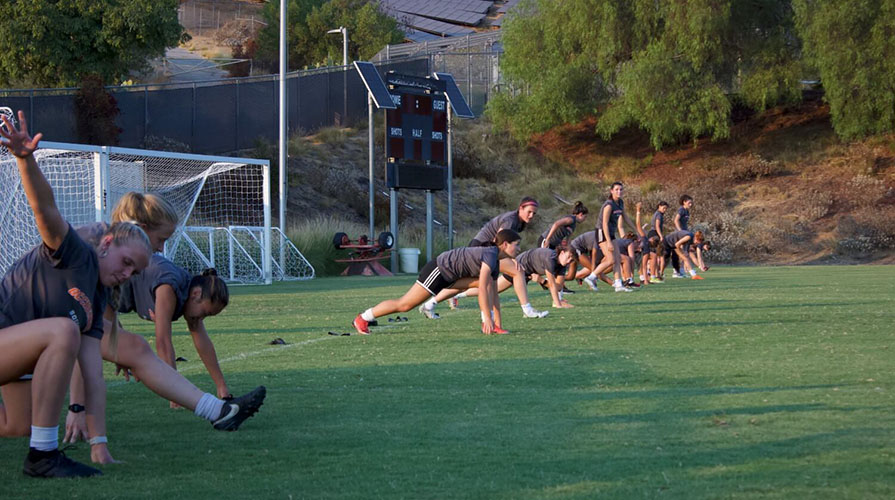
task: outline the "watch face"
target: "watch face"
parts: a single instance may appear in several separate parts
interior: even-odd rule
[[[73,404],[69,406],[69,410],[74,413],[78,413],[84,411],[85,409],[86,408],[82,405],[78,404]]]

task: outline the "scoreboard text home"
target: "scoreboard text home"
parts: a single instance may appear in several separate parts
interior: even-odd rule
[[[390,188],[402,188],[436,190],[446,189],[447,108],[448,104],[445,92],[445,82],[431,78],[387,73],[386,84],[396,109],[386,109],[386,181]]]

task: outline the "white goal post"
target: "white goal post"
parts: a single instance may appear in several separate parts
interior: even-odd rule
[[[131,191],[154,193],[170,201],[180,215],[180,224],[165,246],[165,255],[190,273],[197,274],[207,267],[215,267],[221,276],[232,283],[270,283],[274,280],[293,280],[312,279],[316,271],[279,228],[271,227],[269,161],[265,160],[188,154],[136,149],[49,142],[43,141],[35,154],[38,164],[50,183],[62,215],[75,227],[97,221],[109,221],[112,209],[124,193]],[[40,241],[32,214],[22,188],[14,157],[0,153],[0,272],[4,273],[14,261]]]

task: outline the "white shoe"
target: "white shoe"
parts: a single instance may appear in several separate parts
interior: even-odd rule
[[[455,310],[458,309],[458,299],[454,297],[448,299],[448,303],[451,310]]]
[[[542,318],[546,317],[549,313],[549,311],[540,311],[533,309],[531,309],[528,311],[523,310],[524,317],[529,318]]]
[[[435,320],[436,319],[440,319],[440,317],[433,309],[429,309],[425,307],[425,303],[418,308],[419,312],[429,319]]]
[[[684,278],[684,276],[680,274],[676,273],[673,273],[672,276],[672,278]]]
[[[588,276],[582,280],[587,285],[590,290],[594,291],[598,291],[597,280],[597,278],[592,276]]]
[[[614,291],[617,292],[633,292],[633,289],[630,288],[625,286],[622,286],[618,287],[614,287]]]

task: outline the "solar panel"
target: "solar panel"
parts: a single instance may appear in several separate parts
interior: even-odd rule
[[[354,65],[378,109],[397,109],[377,69],[372,63],[363,61],[354,61]]]
[[[475,118],[474,114],[468,105],[451,75],[446,73],[439,73],[434,73],[435,78],[445,82],[448,100],[455,114],[462,118]]]

